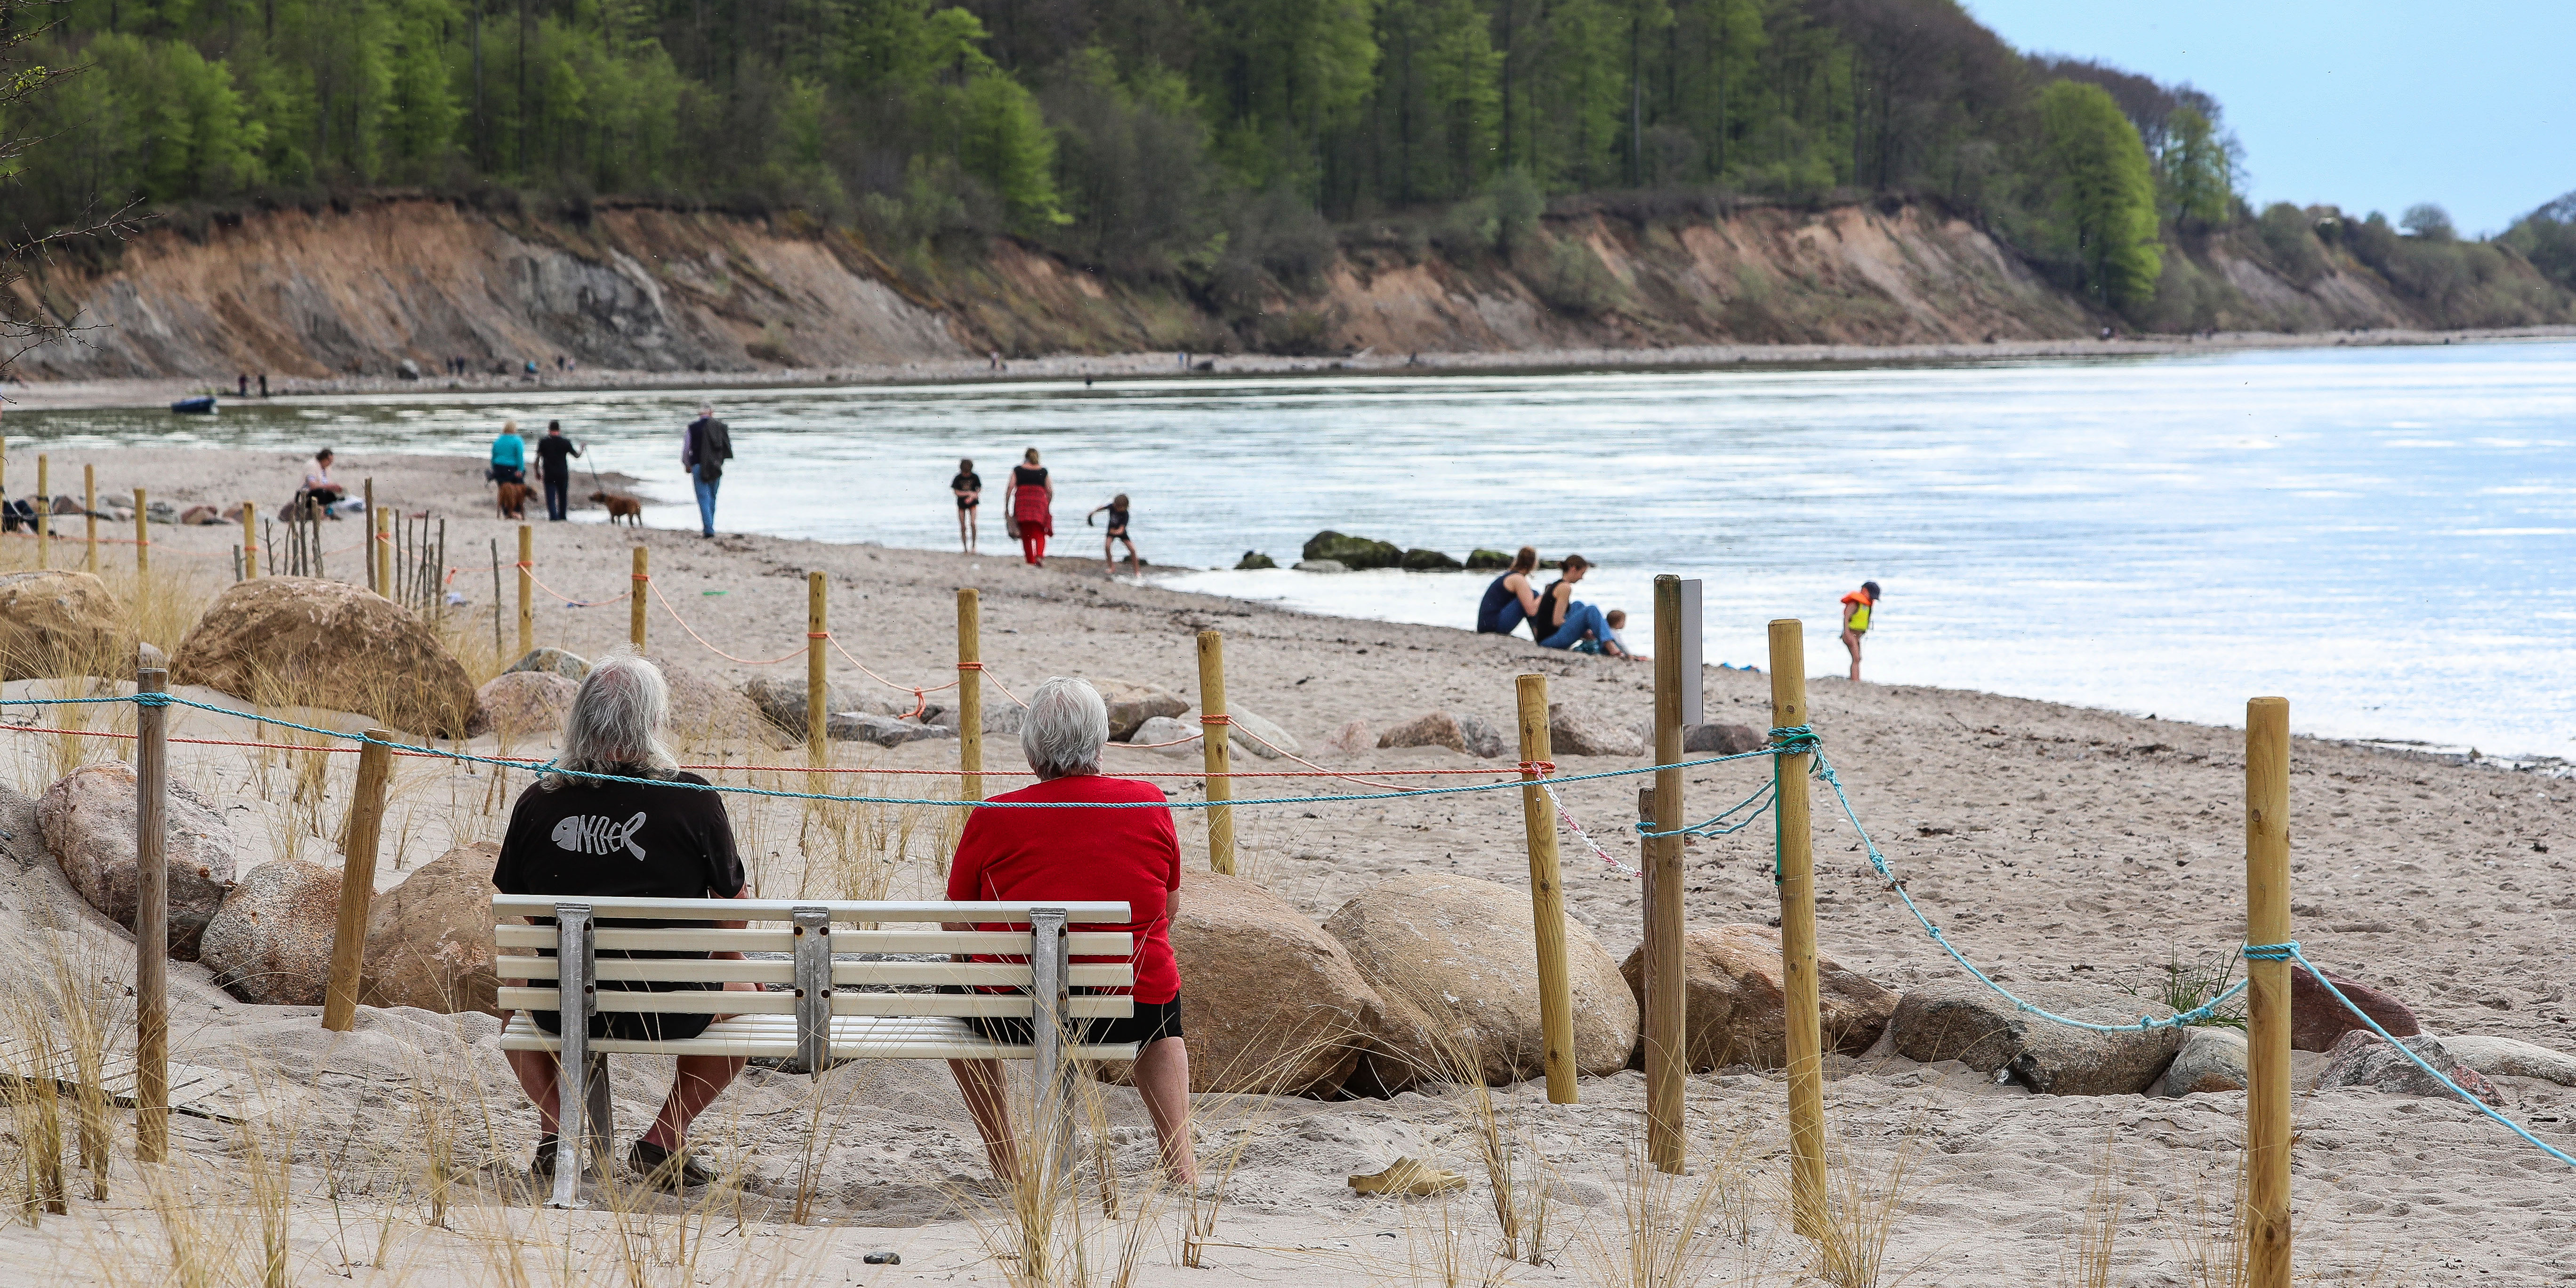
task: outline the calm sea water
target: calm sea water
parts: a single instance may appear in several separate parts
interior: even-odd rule
[[[1868,577],[1887,588],[1867,649],[1870,679],[1977,689],[2231,724],[2249,695],[2287,694],[2301,732],[2477,747],[2491,754],[2576,756],[2576,612],[2562,585],[2576,565],[2576,343],[2530,343],[2041,361],[1916,368],[1137,382],[716,392],[740,454],[725,478],[720,527],[954,549],[948,477],[970,455],[989,485],[984,548],[1001,556],[1000,487],[1022,448],[1040,447],[1058,485],[1058,553],[1098,553],[1081,512],[1125,491],[1148,559],[1220,570],[1180,575],[1179,586],[1336,614],[1469,626],[1486,575],[1230,571],[1247,549],[1287,562],[1323,527],[1464,555],[1473,546],[1581,553],[1600,564],[1579,597],[1635,612],[1631,637],[1651,641],[1649,579],[1667,570],[1705,579],[1705,658],[1759,663],[1768,618],[1807,620],[1811,674],[1841,674],[1837,598]],[[676,445],[695,393],[526,393],[281,400],[200,419],[128,411],[10,414],[9,434],[77,444],[180,443],[481,455],[502,418],[563,420],[602,465],[650,479],[652,525],[693,524]]]

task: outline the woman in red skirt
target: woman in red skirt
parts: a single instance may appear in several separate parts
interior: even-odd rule
[[[1026,561],[1033,566],[1042,566],[1047,536],[1052,535],[1051,504],[1053,491],[1047,470],[1039,465],[1040,454],[1034,447],[1024,452],[1024,463],[1013,468],[1012,488],[1006,499],[1006,520],[1021,541]]]

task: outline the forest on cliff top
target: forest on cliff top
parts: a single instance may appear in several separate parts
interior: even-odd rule
[[[1449,253],[1529,253],[1542,217],[1581,202],[1642,215],[1719,212],[1732,202],[1818,205],[1891,197],[1962,213],[2094,306],[2164,330],[2200,325],[2190,247],[2225,236],[2289,278],[2356,260],[2453,326],[2556,320],[2566,300],[2538,300],[2536,276],[2576,288],[2576,208],[2545,207],[2493,242],[2462,242],[2436,208],[2354,219],[2330,207],[2244,206],[2240,153],[2213,98],[2098,64],[2018,53],[1948,0],[852,0],[0,0],[0,34],[24,95],[0,107],[0,189],[12,235],[74,225],[129,206],[172,213],[320,199],[347,189],[410,186],[497,208],[574,215],[609,197],[746,212],[792,211],[858,231],[895,259],[937,260],[1006,234],[1111,276],[1176,282],[1219,306],[1301,291],[1331,259],[1344,229],[1374,223]]]

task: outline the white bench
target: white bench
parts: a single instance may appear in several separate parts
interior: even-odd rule
[[[857,1059],[1028,1059],[1037,1073],[1033,1123],[1071,1124],[1066,1082],[1075,1061],[1134,1060],[1137,1044],[1068,1043],[1071,1021],[1132,1016],[1130,995],[1073,996],[1071,988],[1129,988],[1133,985],[1132,936],[1124,931],[1076,930],[1073,926],[1125,924],[1131,912],[1124,902],[890,902],[630,898],[500,895],[493,899],[498,978],[498,1005],[514,1013],[501,1035],[503,1050],[554,1052],[560,1062],[560,1140],[552,1206],[574,1207],[583,1155],[606,1152],[611,1130],[605,1058],[609,1054],[699,1055],[790,1060],[816,1078],[833,1062]],[[616,1011],[729,1015],[694,1038],[658,1041],[587,1037],[589,1015]],[[986,1037],[967,1024],[966,1016],[1030,1020],[1033,1042],[1016,1045]],[[789,959],[599,958],[600,950],[778,953]],[[600,920],[749,921],[751,928],[600,926]],[[1007,954],[1019,962],[887,961],[886,955]],[[716,985],[662,992],[597,987],[603,981]],[[559,1036],[537,1028],[526,1011],[562,1012]],[[1012,923],[1026,930],[948,931],[940,923]],[[897,991],[943,985],[1016,989],[1004,993]],[[733,981],[762,985],[761,992],[718,991]],[[1115,957],[1115,962],[1073,965],[1073,955]],[[527,917],[552,917],[555,926],[525,924]]]

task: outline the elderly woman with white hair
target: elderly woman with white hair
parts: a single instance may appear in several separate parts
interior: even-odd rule
[[[1110,732],[1105,703],[1084,680],[1055,676],[1033,690],[1021,731],[1022,748],[1039,783],[991,798],[994,804],[1069,806],[1065,808],[977,808],[969,817],[955,850],[947,893],[949,900],[1121,900],[1130,904],[1134,975],[1132,1017],[1083,1020],[1078,1042],[1140,1044],[1133,1081],[1156,1128],[1165,1167],[1182,1184],[1197,1178],[1188,1124],[1190,1068],[1181,1028],[1180,976],[1167,931],[1180,899],[1181,858],[1176,829],[1161,789],[1149,783],[1102,776],[1098,765]],[[993,1060],[954,1060],[950,1065],[999,1179],[1016,1180],[1018,1167],[1001,1064]],[[989,1036],[1015,1044],[1029,1041],[1028,1020],[970,1020]],[[1150,808],[1084,808],[1109,803],[1155,806]]]
[[[612,655],[592,667],[573,700],[553,770],[521,794],[512,812],[491,881],[500,893],[603,897],[748,898],[746,878],[721,798],[699,777],[679,771],[663,739],[669,704],[667,682],[651,663],[630,655]],[[712,1175],[684,1151],[686,1128],[741,1071],[743,1060],[716,1056],[681,1056],[669,1098],[629,1156],[629,1166],[658,1189],[675,1190],[707,1183]],[[531,1168],[539,1177],[552,1176],[558,1157],[559,1060],[545,1051],[510,1051],[507,1059],[542,1118],[543,1132]],[[591,1037],[673,1041],[696,1036],[722,1014],[607,1012],[593,1017]],[[560,1032],[559,1012],[535,1012],[531,1019],[548,1033]],[[602,926],[678,924],[602,919]],[[617,981],[600,981],[601,990],[633,987]],[[628,956],[624,950],[603,950],[601,958]],[[653,781],[605,781],[582,774]],[[725,988],[749,992],[753,985],[736,983]],[[713,924],[740,929],[738,921]]]

